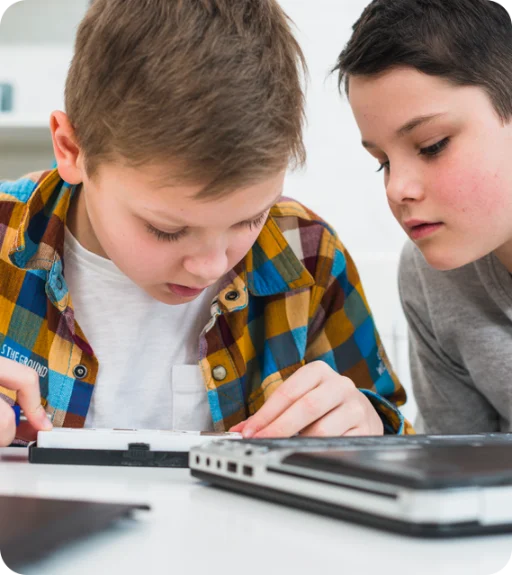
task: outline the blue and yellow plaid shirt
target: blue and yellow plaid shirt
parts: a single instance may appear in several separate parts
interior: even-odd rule
[[[354,263],[332,229],[316,215],[295,201],[283,200],[274,206],[256,242],[245,258],[225,277],[211,308],[211,319],[199,342],[199,360],[215,428],[221,432],[254,414],[278,386],[304,364],[317,360],[324,361],[339,373],[352,379],[357,387],[368,397],[381,417],[388,433],[413,431],[395,406],[405,402],[405,392],[392,370],[375,327]],[[56,427],[83,427],[98,371],[98,361],[82,330],[75,320],[72,302],[66,283],[63,250],[66,216],[74,189],[55,170],[29,176],[14,182],[0,181],[0,355],[32,367],[39,374],[41,393],[46,411]],[[0,395],[12,405],[16,400],[16,393],[0,387]]]

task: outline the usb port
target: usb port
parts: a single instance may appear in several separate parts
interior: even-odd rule
[[[252,477],[253,475],[253,467],[245,465],[243,467],[243,475],[246,476]]]
[[[237,471],[237,464],[233,462],[228,462],[227,465],[227,471],[232,473],[236,473]]]

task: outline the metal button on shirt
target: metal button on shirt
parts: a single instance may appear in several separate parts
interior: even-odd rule
[[[240,294],[236,291],[230,291],[225,295],[226,300],[231,301],[236,301],[240,296]]]
[[[85,378],[86,377],[88,373],[88,369],[83,365],[79,364],[73,368],[73,374],[75,378],[80,380]]]
[[[225,367],[221,365],[214,367],[212,371],[213,378],[217,381],[221,381],[225,379],[227,375],[227,371]]]

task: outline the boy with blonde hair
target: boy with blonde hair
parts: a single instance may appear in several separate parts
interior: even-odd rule
[[[0,444],[10,444],[15,434],[11,405],[17,398],[29,421],[17,429],[18,440],[29,439],[37,429],[53,426],[240,430],[246,437],[402,433],[406,425],[395,405],[406,399],[382,348],[354,264],[331,228],[307,208],[282,196],[284,176],[290,161],[301,166],[305,157],[302,136],[304,101],[300,80],[305,60],[292,34],[286,17],[275,0],[95,0],[80,26],[66,88],[66,112],[53,112],[50,124],[58,169],[0,185],[0,377],[3,399],[0,403]]]

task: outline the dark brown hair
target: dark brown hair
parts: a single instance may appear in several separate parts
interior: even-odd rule
[[[94,0],[78,29],[74,56],[66,83],[66,110],[84,154],[88,174],[92,177],[101,162],[120,161],[133,167],[151,164],[166,168],[165,178],[205,185],[198,197],[215,197],[276,174],[290,164],[301,165],[306,161],[302,133],[304,117],[303,81],[306,71],[304,56],[290,29],[290,22],[275,0]]]
[[[480,86],[487,92],[497,113],[504,122],[512,117],[512,23],[508,12],[498,3],[487,0],[375,0],[367,6],[359,20],[354,24],[352,37],[339,57],[334,71],[338,71],[340,90],[344,84],[347,94],[350,76],[364,75],[369,76],[376,75],[398,66],[410,66],[424,73],[445,78],[457,85]]]

